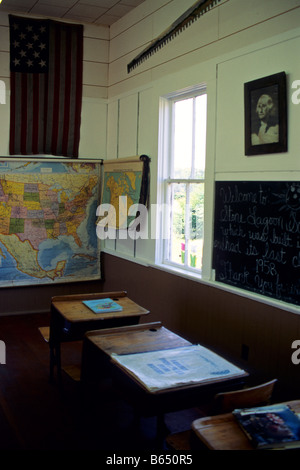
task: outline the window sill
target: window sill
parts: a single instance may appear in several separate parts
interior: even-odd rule
[[[154,263],[156,264],[150,265],[150,266],[157,269],[168,272],[172,274],[177,275],[186,279],[194,280],[203,282],[202,273],[200,272],[195,271],[191,271],[184,269],[179,266],[174,266],[166,264],[158,263]]]

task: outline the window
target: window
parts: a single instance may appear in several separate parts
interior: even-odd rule
[[[164,209],[161,213],[160,238],[157,242],[157,251],[160,263],[200,273],[202,268],[204,229],[204,199],[205,177],[206,144],[207,98],[206,89],[202,86],[196,89],[180,92],[163,98],[161,103],[160,130],[160,158],[159,199]]]

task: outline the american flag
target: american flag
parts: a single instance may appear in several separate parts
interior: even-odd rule
[[[10,54],[11,88],[10,143],[10,155],[42,155],[46,154],[71,157],[78,157],[81,115],[82,87],[83,35],[83,26],[47,20],[40,20],[10,15]]]

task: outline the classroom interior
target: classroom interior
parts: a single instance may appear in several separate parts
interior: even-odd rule
[[[194,0],[144,0],[111,24],[96,24],[86,17],[67,18],[56,16],[57,20],[75,21],[84,25],[83,85],[79,159],[93,161],[117,159],[144,154],[150,156],[150,204],[157,204],[160,151],[159,147],[161,98],[171,93],[204,83],[207,88],[207,114],[206,171],[209,179],[205,189],[205,235],[202,277],[188,275],[157,263],[156,239],[114,239],[101,242],[101,280],[6,287],[0,289],[0,339],[6,344],[6,364],[0,364],[0,449],[7,450],[121,450],[155,448],[155,418],[143,419],[139,433],[131,427],[134,419],[131,407],[105,381],[101,386],[106,405],[94,404],[92,431],[87,436],[78,408],[80,389],[78,382],[65,374],[63,378],[65,389],[63,398],[56,386],[49,383],[49,347],[38,329],[49,325],[51,299],[55,296],[126,290],[129,298],[149,311],[147,322],[159,322],[194,344],[200,344],[215,351],[249,372],[248,384],[253,385],[277,378],[273,397],[275,401],[297,400],[300,396],[300,364],[292,362],[293,342],[300,339],[299,306],[215,282],[212,276],[214,201],[214,181],[300,181],[299,146],[300,103],[292,98],[300,82],[300,63],[297,56],[300,46],[300,0],[294,0],[223,0],[129,73],[127,64],[194,4]],[[244,83],[284,71],[287,79],[287,124],[288,147],[286,152],[247,156],[244,149]],[[0,154],[3,161],[9,160],[10,73],[9,68],[9,13],[29,15],[16,6],[11,11],[1,8],[6,4],[3,0],[0,10],[0,79],[5,85],[6,98],[0,105]],[[179,412],[166,414],[166,425],[171,433],[188,429],[201,410],[186,403]],[[81,358],[81,342],[63,345],[63,360],[79,366]],[[39,17],[42,13],[32,11],[30,17]],[[105,423],[105,429],[98,429],[101,421]],[[135,1],[122,2],[134,6]]]

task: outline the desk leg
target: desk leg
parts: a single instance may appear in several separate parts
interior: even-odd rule
[[[61,382],[61,340],[60,342],[61,337],[62,321],[61,317],[55,308],[51,306],[50,331],[49,343],[50,353],[50,381],[52,382],[54,379],[54,371],[55,365],[57,368],[57,377],[60,384]]]
[[[164,413],[160,412],[157,416],[157,437],[158,445],[160,448],[163,443],[166,436],[169,432],[165,423],[164,417]]]
[[[53,344],[50,340],[49,344],[50,352],[50,381],[53,382],[54,378],[54,371],[55,365],[57,368],[57,377],[60,384],[61,382],[61,350],[60,343]]]

